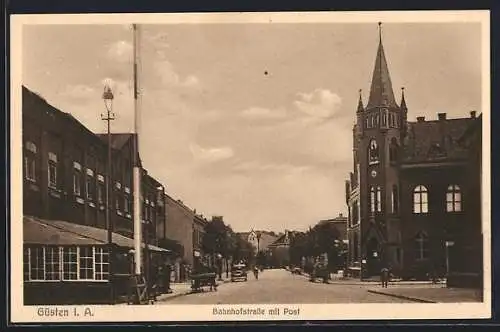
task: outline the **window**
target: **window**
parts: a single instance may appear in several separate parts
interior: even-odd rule
[[[352,218],[353,224],[358,224],[359,220],[358,202],[357,201],[353,203],[352,212]]]
[[[25,178],[30,181],[35,182],[36,182],[36,160],[37,148],[35,144],[31,142],[27,141],[29,142],[26,142],[26,148],[24,160],[24,164]]]
[[[381,201],[382,203],[381,194],[381,188],[379,185],[376,189],[376,198],[377,212],[381,212]]]
[[[396,185],[393,185],[392,187],[391,200],[392,213],[397,213],[399,212],[398,195],[398,189]]]
[[[374,163],[378,162],[379,158],[379,148],[377,143],[375,139],[373,139],[370,141],[369,150],[369,161],[370,163]]]
[[[78,280],[78,252],[77,247],[62,247],[62,268],[63,272],[62,277],[63,280]]]
[[[447,187],[446,200],[446,211],[449,212],[458,212],[462,210],[462,200],[460,187],[457,185],[451,185]]]
[[[130,213],[130,200],[128,195],[124,195],[124,212],[126,213]]]
[[[87,170],[86,185],[86,189],[87,199],[91,201],[93,201],[95,198],[95,182],[94,173],[92,170],[88,169]]]
[[[43,280],[45,279],[45,275],[44,252],[44,248],[30,248],[30,255],[29,253],[30,261],[30,280]]]
[[[415,245],[416,259],[419,260],[427,259],[429,257],[428,240],[426,233],[421,232],[416,236],[415,241]]]
[[[396,248],[396,261],[399,265],[401,262],[402,255],[401,252],[401,248]]]
[[[417,214],[426,213],[428,213],[428,192],[426,187],[422,185],[418,185],[414,190],[413,205],[413,212]]]
[[[104,183],[100,181],[98,181],[97,188],[97,199],[99,204],[103,204],[104,202],[105,190]]]
[[[60,280],[60,252],[59,247],[45,247],[45,280]]]
[[[94,279],[94,266],[93,247],[80,247],[79,250],[79,279],[88,280]]]
[[[23,251],[23,280],[26,281],[30,279],[30,248],[25,248]]]
[[[78,196],[81,196],[81,185],[82,177],[81,170],[81,166],[79,163],[75,162],[72,164],[74,165],[73,178],[73,182],[74,194]]]
[[[67,281],[80,280],[92,280],[99,281],[108,280],[109,276],[109,255],[106,249],[101,247],[87,247],[65,246],[63,247],[43,247],[25,248],[23,254],[24,276],[24,280],[35,281],[54,281],[63,280]]]
[[[48,186],[54,189],[57,189],[57,156],[55,153],[49,152],[48,169]]]
[[[375,212],[375,206],[376,202],[375,195],[375,188],[373,187],[371,187],[370,194],[370,210],[371,212]]]
[[[109,255],[107,251],[106,251],[101,247],[97,247],[99,248],[95,248],[95,279],[98,280],[107,280],[109,276]]]
[[[389,146],[389,156],[390,162],[396,162],[398,159],[398,154],[399,146],[395,137],[393,137]]]

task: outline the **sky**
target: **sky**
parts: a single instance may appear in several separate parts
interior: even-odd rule
[[[303,230],[321,220],[347,213],[344,184],[352,167],[352,132],[360,89],[366,105],[379,37],[376,23],[311,23],[181,24],[142,25],[140,82],[143,97],[140,119],[140,153],[143,164],[150,174],[165,185],[167,193],[208,218],[219,214],[236,231],[248,231],[253,228],[280,231],[287,229]],[[134,127],[132,28],[128,25],[23,25],[23,84],[62,111],[70,113],[94,132],[105,132],[105,122],[100,119],[105,107],[101,98],[104,84],[110,84],[115,96],[112,132],[131,132]],[[388,23],[382,25],[382,36],[394,90],[398,103],[403,85],[411,122],[420,115],[436,120],[437,113],[446,112],[450,118],[468,116],[471,110],[481,111],[481,52],[480,25],[476,23]]]

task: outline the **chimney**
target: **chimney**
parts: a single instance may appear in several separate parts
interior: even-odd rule
[[[417,122],[425,122],[425,116],[420,116],[418,117],[417,118]]]
[[[343,214],[341,213],[339,213],[339,217],[342,218],[343,216]]]
[[[439,121],[446,120],[446,113],[438,113],[438,119],[441,120]]]
[[[471,111],[470,114],[471,119],[472,118],[476,118],[476,111]]]

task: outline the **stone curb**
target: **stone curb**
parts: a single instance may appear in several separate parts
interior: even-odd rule
[[[361,281],[345,280],[346,281],[338,280],[330,280],[328,284],[337,285],[367,285],[367,286],[376,284],[380,284],[382,282],[375,280],[365,280]],[[418,282],[406,281],[391,281],[390,280],[389,285],[398,286],[405,285],[403,286],[409,285],[407,286],[418,285],[445,285],[445,283],[433,283],[430,281],[422,281]],[[310,275],[303,273],[301,274],[295,274],[297,275],[309,279]]]
[[[165,298],[158,301],[158,300],[154,302],[166,302],[173,299],[191,294],[197,294],[193,292],[192,291],[190,288],[189,290],[180,292]],[[229,278],[228,280],[218,281],[221,282],[217,285],[219,286],[222,284],[223,284],[227,283],[231,281]]]
[[[414,302],[425,303],[437,303],[437,302],[430,300],[429,300],[418,298],[407,296],[396,294],[389,293],[380,291],[372,290],[366,290],[370,293],[381,295],[383,295],[397,298],[402,299],[409,300]]]

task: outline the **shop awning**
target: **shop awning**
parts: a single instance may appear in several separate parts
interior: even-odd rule
[[[28,244],[55,245],[98,245],[107,244],[107,230],[90,226],[77,224],[58,220],[49,220],[28,216],[23,216],[23,243]],[[134,239],[113,232],[112,242],[119,246],[134,249]],[[162,252],[171,252],[169,250],[149,244],[148,249],[153,251]],[[143,242],[142,247],[146,247]]]

